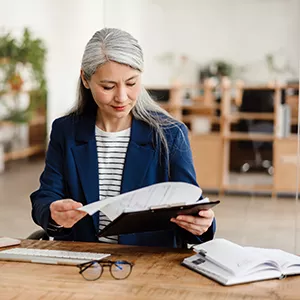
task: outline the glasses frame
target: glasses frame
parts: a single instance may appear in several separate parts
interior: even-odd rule
[[[119,260],[115,261],[107,260],[93,260],[87,262],[76,265],[79,269],[79,274],[81,274],[84,279],[88,281],[93,281],[97,280],[102,276],[104,269],[104,267],[109,267],[109,270],[112,277],[116,280],[121,280],[125,279],[129,277],[132,271],[134,264],[125,260]],[[114,276],[112,271],[111,269],[113,265],[117,265],[117,263],[121,263],[125,265],[129,265],[130,266],[130,270],[128,274],[124,277],[122,278],[118,278]],[[100,265],[101,269],[99,276],[94,279],[89,279],[84,276],[83,273],[85,271],[93,265],[94,263],[98,263]]]

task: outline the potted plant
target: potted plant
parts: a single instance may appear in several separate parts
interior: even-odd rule
[[[37,38],[34,38],[28,28],[24,28],[22,38],[18,41],[9,33],[0,36],[0,70],[2,74],[0,93],[4,94],[10,91],[16,100],[18,94],[21,93],[24,82],[22,75],[22,71],[25,69],[30,75],[32,89],[28,91],[30,95],[30,104],[28,108],[23,111],[25,117],[21,118],[14,118],[18,115],[22,115],[22,111],[15,111],[19,108],[10,108],[10,112],[6,118],[8,120],[15,121],[29,121],[32,112],[38,108],[44,111],[46,107],[47,89],[45,75],[46,48],[42,40]]]
[[[28,133],[28,123],[34,114],[37,113],[45,115],[47,95],[47,89],[45,73],[46,48],[42,40],[34,37],[28,28],[25,28],[20,39],[14,38],[10,32],[0,35],[0,114],[0,120],[8,121],[14,125],[13,140],[20,139],[20,128],[26,127]],[[25,95],[28,99],[28,106],[20,105]],[[11,145],[6,148],[11,148]]]

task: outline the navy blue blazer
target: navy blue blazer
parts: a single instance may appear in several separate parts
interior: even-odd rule
[[[51,219],[49,206],[54,201],[67,198],[80,202],[84,205],[99,200],[98,166],[95,133],[95,116],[65,116],[54,121],[47,153],[45,168],[40,178],[40,186],[38,190],[31,194],[33,220],[57,240],[64,240],[96,242],[99,225],[99,212],[91,216],[86,216],[78,222],[70,229],[63,228],[59,229],[50,225],[55,222]],[[177,181],[186,182],[197,185],[190,147],[188,140],[188,131],[184,124],[178,123],[178,125],[164,130],[169,148],[169,155],[165,153],[152,128],[144,122],[133,118],[130,139],[125,160],[121,188],[121,193],[127,192],[156,183],[170,181]],[[195,236],[187,231],[175,225],[173,230],[121,235],[118,240],[120,244],[152,246],[181,247],[187,243],[199,243],[212,239],[215,231],[215,220],[207,232],[200,236]]]

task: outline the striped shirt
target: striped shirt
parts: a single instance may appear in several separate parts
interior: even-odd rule
[[[130,137],[130,128],[117,132],[106,132],[97,127],[95,131],[97,148],[99,181],[99,199],[100,201],[106,198],[118,195],[120,194],[123,170],[127,150]],[[108,217],[101,212],[99,212],[99,230],[101,230],[111,222]],[[100,237],[98,241],[110,243],[118,243],[118,236],[111,236],[107,237]]]

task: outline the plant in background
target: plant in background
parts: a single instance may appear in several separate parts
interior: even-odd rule
[[[46,106],[47,90],[45,75],[46,48],[42,40],[37,38],[34,38],[28,28],[25,28],[20,41],[16,40],[9,32],[0,36],[0,69],[2,76],[0,90],[0,95],[9,92],[11,92],[15,101],[17,102],[18,94],[22,93],[22,89],[24,82],[24,78],[22,78],[22,70],[26,69],[30,76],[30,80],[32,84],[32,88],[29,92],[30,96],[30,106],[25,110],[21,111],[17,108],[12,108],[0,99],[0,103],[5,106],[6,109],[9,109],[9,114],[4,118],[14,122],[25,122],[29,120],[32,114],[32,111],[38,109],[45,110]]]
[[[214,60],[202,68],[201,67],[200,76],[202,82],[205,78],[209,78],[214,77],[219,79],[224,76],[229,77],[229,78],[233,76],[234,68],[233,64],[230,63],[223,60]]]
[[[15,73],[11,76],[8,78],[8,82],[11,88],[11,90],[16,91],[20,91],[24,82],[20,74],[20,73],[17,72]]]
[[[297,73],[291,66],[286,58],[284,54],[284,53],[280,50],[274,53],[269,53],[265,55],[265,61],[269,72],[269,76],[273,79],[278,80],[280,76],[281,75],[286,73],[287,74],[291,75],[295,78],[297,77]]]
[[[228,76],[226,77],[230,77],[232,76],[234,67],[233,66],[231,63],[225,61],[219,60],[214,62],[215,67],[217,76],[221,77]]]

